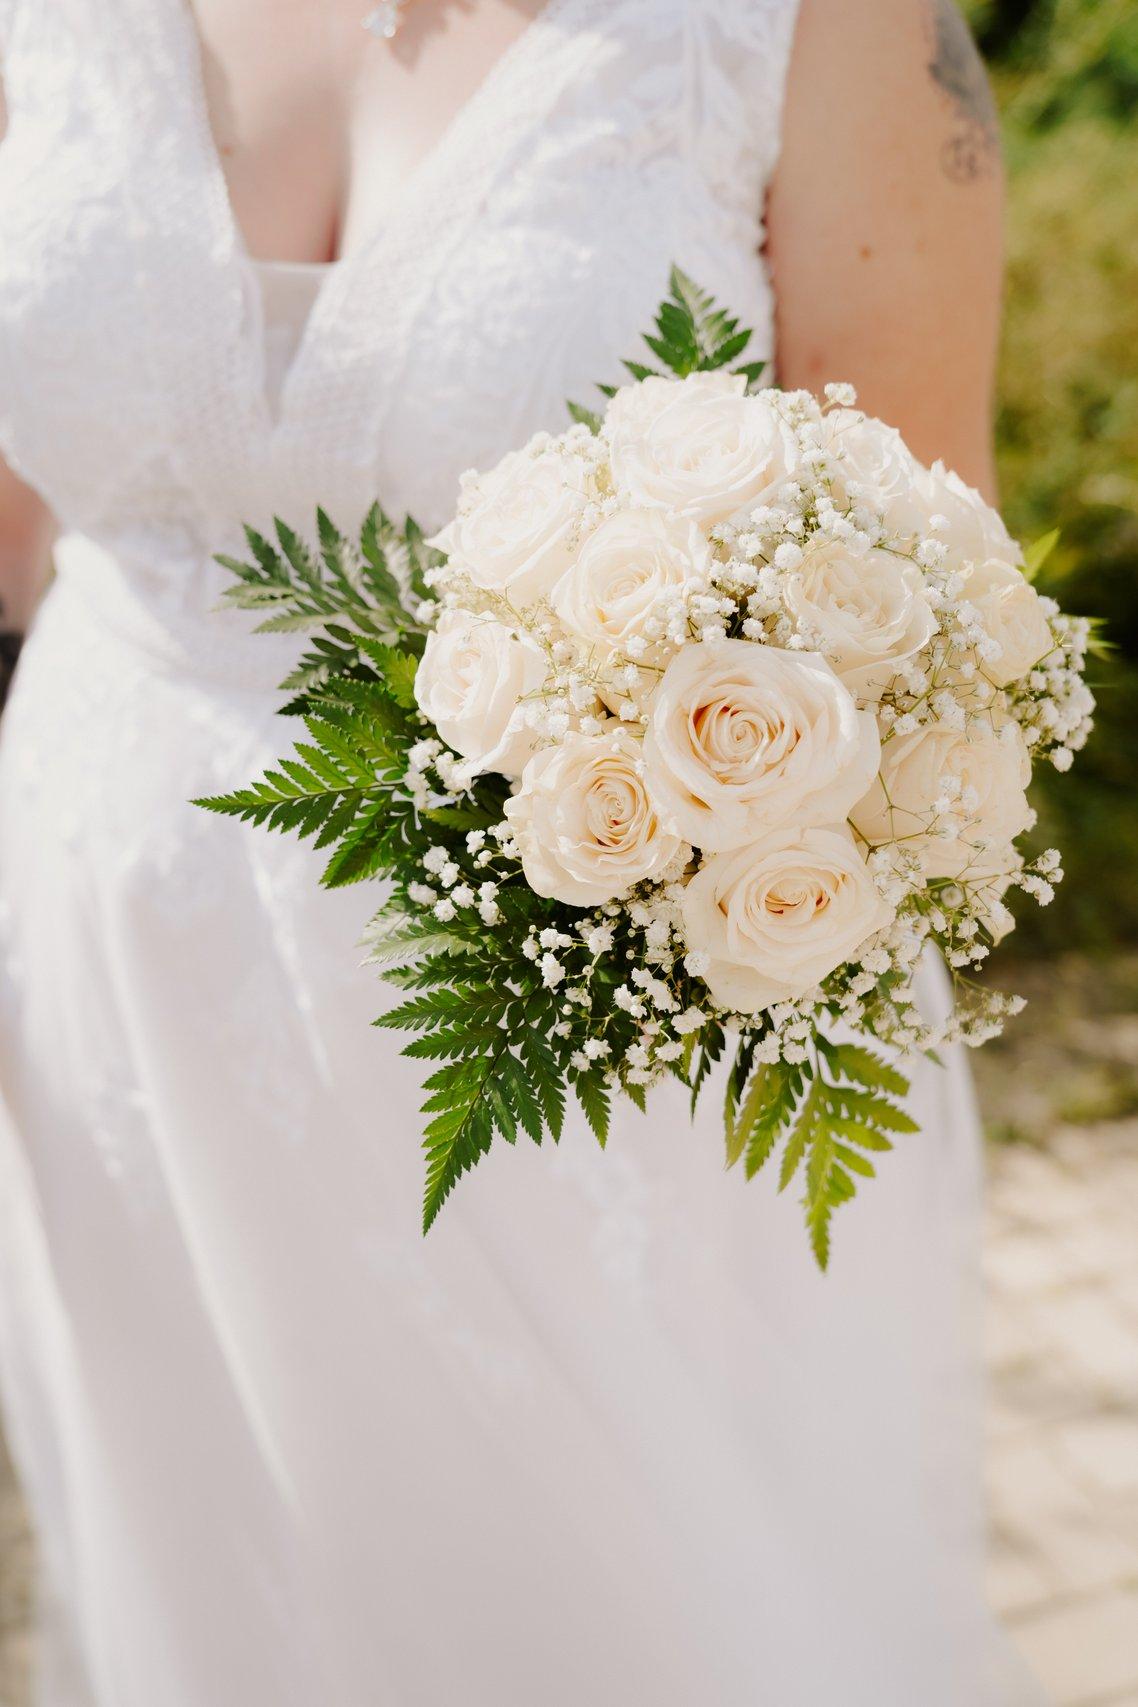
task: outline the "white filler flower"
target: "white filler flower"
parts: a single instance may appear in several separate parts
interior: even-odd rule
[[[827,662],[816,654],[785,651],[743,640],[728,640],[713,646],[689,644],[671,660],[653,698],[644,747],[648,786],[663,815],[684,839],[705,850],[722,851],[753,841],[778,825],[793,823],[807,826],[841,822],[877,773],[880,743],[874,715],[860,711]]]
[[[879,895],[851,832],[844,826],[784,829],[731,852],[711,857],[684,890],[682,908],[688,949],[709,956],[704,978],[714,999],[724,1007],[749,1014],[802,996],[855,953],[866,940],[892,922],[893,912]]]

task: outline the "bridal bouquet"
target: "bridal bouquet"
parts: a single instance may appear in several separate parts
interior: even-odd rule
[[[1025,792],[1034,762],[1065,770],[1086,739],[1094,702],[1081,677],[1090,633],[1030,584],[1047,542],[1027,561],[993,510],[951,471],[919,465],[894,429],[859,412],[849,385],[813,395],[759,387],[759,365],[742,362],[750,336],[678,272],[647,343],[659,367],[628,363],[632,381],[560,434],[540,434],[491,469],[464,476],[453,519],[434,540],[373,510],[356,550],[320,515],[317,551],[280,523],[276,545],[250,531],[251,562],[222,559],[237,577],[229,602],[265,613],[265,629],[314,629],[313,646],[285,684],[309,737],[259,783],[202,805],[307,837],[331,851],[323,882],[386,881],[367,939],[369,956],[405,998],[375,1023],[415,1033],[404,1053],[425,1062],[426,1229],[459,1177],[500,1137],[559,1135],[570,1091],[603,1145],[614,1093],[637,1103],[662,1075],[677,1075],[696,1098],[726,1050],[725,1155],[751,1177],[778,1152],[780,1189],[798,1181],[816,1260],[827,1263],[830,1217],[913,1121],[902,1106],[905,1057],[955,1039],[978,1044],[1019,1006],[968,976],[1012,924],[1007,895],[1016,886],[1045,904],[1061,871],[1054,851],[1028,862],[1014,844],[1034,820]],[[950,1020],[932,1025],[916,1010],[913,975],[929,943],[948,961],[956,1000]]]

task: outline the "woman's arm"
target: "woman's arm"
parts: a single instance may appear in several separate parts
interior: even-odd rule
[[[0,459],[0,630],[21,632],[26,628],[47,582],[54,529],[52,518],[40,498],[14,476]]]
[[[0,458],[0,633],[7,635],[24,631],[46,582],[54,527],[50,516],[42,502],[29,488],[17,479]],[[6,129],[6,114],[2,86],[0,82],[0,144]],[[3,679],[3,665],[0,661],[0,687]]]
[[[996,116],[982,62],[953,0],[802,0],[787,92],[783,152],[768,201],[768,250],[777,292],[777,365],[780,385],[818,390],[828,381],[851,380],[862,407],[898,427],[915,453],[928,462],[940,457],[991,499],[995,485],[991,439],[992,394],[1001,299],[1003,178]]]

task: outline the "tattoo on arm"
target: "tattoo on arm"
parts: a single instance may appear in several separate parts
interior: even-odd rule
[[[983,63],[967,26],[953,0],[926,0],[926,24],[930,47],[928,71],[952,113],[954,130],[942,149],[941,162],[946,176],[956,183],[967,184],[989,175],[995,169],[1000,148],[998,117]]]

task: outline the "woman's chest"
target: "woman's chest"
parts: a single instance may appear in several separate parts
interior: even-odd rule
[[[319,298],[275,410],[265,399],[262,308],[192,58],[198,44],[165,13],[177,0],[120,0],[93,33],[90,0],[60,0],[50,25],[28,0],[7,73],[14,121],[0,156],[0,223],[6,235],[0,301],[0,440],[67,518],[84,526],[125,511],[223,518],[320,501],[352,509],[381,491],[392,507],[439,515],[462,467],[491,459],[539,426],[560,424],[565,396],[586,396],[592,381],[617,379],[677,260],[769,338],[769,298],[759,255],[763,182],[778,143],[749,105],[757,68],[745,77],[717,10],[655,0],[556,0],[477,87]]]
[[[251,254],[262,259],[323,264],[360,249],[398,200],[404,185],[498,64],[512,54],[547,2],[539,0],[402,0],[399,29],[390,41],[365,30],[365,0],[232,0],[189,0],[200,56],[201,93],[238,227]]]

